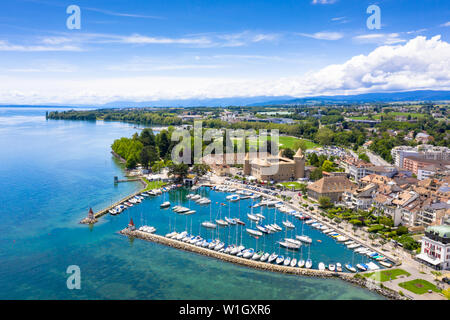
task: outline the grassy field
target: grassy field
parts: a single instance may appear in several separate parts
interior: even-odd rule
[[[415,113],[397,112],[389,112],[388,115],[393,116],[406,116],[410,115],[412,119],[419,119],[425,117],[425,115],[420,113]],[[357,116],[355,117],[350,117],[350,119],[359,120],[367,120],[370,118],[367,116]],[[374,120],[378,120],[381,118],[381,114],[376,114],[378,115],[374,115],[373,118]]]
[[[279,147],[284,147],[292,149],[295,149],[296,143],[299,141],[304,141],[307,149],[311,149],[313,148],[320,147],[320,145],[310,141],[297,138],[288,136],[280,136],[279,139]],[[254,140],[249,140],[249,144],[252,146],[256,146],[258,144],[258,140],[252,139]],[[264,141],[268,138],[266,137],[260,137],[261,140]],[[240,138],[231,139],[236,143]]]
[[[143,178],[144,180],[147,184],[147,186],[144,191],[150,191],[148,190],[158,189],[166,185],[167,183],[160,181],[149,181],[145,178]]]
[[[369,273],[364,274],[365,277],[375,280],[383,282],[391,280],[395,280],[398,276],[402,275],[411,276],[409,275],[411,274],[404,270],[400,269],[388,269],[390,270],[386,270]]]
[[[292,181],[294,182],[287,182],[279,183],[282,185],[286,187],[287,188],[292,189],[292,186],[290,185],[294,185],[295,186],[295,190],[299,190],[302,184],[298,182]]]
[[[419,294],[423,294],[431,290],[439,293],[440,291],[435,285],[425,280],[421,279],[416,279],[411,281],[400,283],[399,286],[414,293]]]

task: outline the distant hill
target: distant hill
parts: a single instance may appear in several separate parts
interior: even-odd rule
[[[335,103],[357,103],[392,102],[409,101],[413,102],[415,101],[419,102],[421,101],[425,102],[432,101],[450,101],[450,91],[443,91],[422,90],[418,91],[399,92],[389,93],[371,93],[355,95],[322,96],[309,97],[289,99],[285,100],[277,99],[270,101],[266,101],[262,103],[251,104],[252,106],[273,105],[278,104],[276,105],[312,104]]]
[[[396,92],[390,93],[372,93],[353,95],[321,96],[307,97],[277,96],[239,97],[224,98],[160,100],[140,102],[130,101],[117,101],[101,105],[83,105],[74,103],[61,106],[62,107],[77,108],[75,107],[86,108],[96,108],[157,107],[197,107],[201,106],[216,107],[239,106],[259,106],[309,104],[326,104],[361,103],[392,102],[399,102],[403,101],[407,102],[450,101],[450,91],[419,90],[419,91]],[[58,107],[60,105],[50,104],[46,106]],[[32,106],[23,106],[27,108]]]

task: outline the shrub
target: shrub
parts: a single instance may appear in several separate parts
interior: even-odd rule
[[[372,233],[376,233],[383,230],[384,228],[384,226],[382,225],[374,225],[372,226],[367,230]]]
[[[349,220],[349,223],[353,224],[355,226],[362,226],[362,222],[358,219],[351,219],[353,220]]]

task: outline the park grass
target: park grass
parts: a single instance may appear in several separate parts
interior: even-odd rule
[[[364,274],[364,277],[383,282],[391,280],[395,280],[398,276],[403,275],[410,276],[410,273],[402,269],[387,269],[389,270],[385,270],[369,273]]]
[[[289,189],[293,188],[289,185],[294,185],[296,190],[299,190],[302,184],[298,182],[292,181],[294,182],[287,182],[279,183]]]
[[[149,191],[154,189],[158,189],[168,184],[166,182],[158,181],[149,181],[145,178],[143,178],[147,185],[145,189],[142,191]]]
[[[425,117],[426,115],[421,113],[403,112],[389,112],[388,115],[393,116],[411,116],[412,119],[420,119]],[[350,119],[357,120],[369,120],[369,117],[367,116],[356,116],[354,117],[350,117]],[[378,115],[374,115],[373,118],[375,120],[380,120],[381,116],[386,114],[376,114]]]
[[[303,141],[305,143],[306,149],[312,149],[318,147],[320,147],[320,145],[315,143],[311,141],[298,138],[289,136],[279,136],[279,147],[284,148],[289,148],[295,151],[296,145],[299,141]],[[249,145],[253,146],[257,146],[258,144],[258,139],[249,139]],[[241,138],[232,138],[232,139],[235,144],[236,145]],[[268,136],[262,136],[258,138],[262,141],[266,141],[267,137]]]
[[[423,294],[428,292],[428,290],[431,290],[435,292],[439,293],[440,291],[435,285],[425,280],[421,279],[416,279],[411,281],[399,283],[399,286],[416,294]]]

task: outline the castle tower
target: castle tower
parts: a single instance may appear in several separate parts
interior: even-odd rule
[[[305,158],[302,152],[301,148],[299,148],[294,156],[295,168],[295,178],[297,179],[306,177],[305,176]]]
[[[243,171],[245,176],[247,176],[251,175],[251,169],[250,158],[249,153],[247,153],[245,158],[244,161]]]

